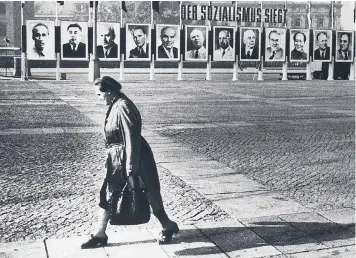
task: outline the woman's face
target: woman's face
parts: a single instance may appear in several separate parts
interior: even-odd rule
[[[95,92],[99,99],[99,101],[103,102],[106,104],[104,105],[109,105],[113,98],[112,93],[111,95],[110,91],[106,92],[101,92],[98,85],[95,85]]]

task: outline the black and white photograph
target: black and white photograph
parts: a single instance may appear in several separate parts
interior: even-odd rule
[[[133,61],[138,60],[136,61],[150,60],[151,56],[151,50],[150,39],[151,35],[150,32],[151,28],[150,24],[126,24],[126,60],[131,60]]]
[[[118,23],[110,23],[98,22],[97,44],[97,53],[98,57],[101,61],[105,61],[120,60],[120,24]]]
[[[161,61],[176,61],[180,60],[180,29],[178,25],[156,24],[156,60]]]
[[[83,60],[88,59],[88,42],[87,44],[88,36],[88,23],[86,22],[64,21],[61,21],[61,59],[66,60]]]
[[[356,62],[355,57],[355,1],[104,1],[54,0],[26,1],[1,0],[0,9],[0,258],[355,258],[356,184],[355,175],[355,105]]]
[[[240,28],[240,61],[260,61],[261,49],[260,50],[261,44],[261,29],[259,28],[247,27],[244,27]]]
[[[291,29],[290,32],[290,53],[289,55],[290,59],[288,59],[292,62],[308,62],[309,60],[309,30],[301,29]]]
[[[235,27],[218,26],[214,26],[214,40],[213,38],[214,45],[213,60],[216,61],[234,61],[236,56],[234,47],[235,45]]]
[[[54,25],[54,21],[34,20],[27,20],[26,29],[27,27],[27,56],[28,60],[55,60],[55,44]]]
[[[286,29],[280,28],[266,28],[265,31],[265,61],[268,62],[283,62],[285,61],[286,53]]]
[[[186,25],[185,28],[185,60],[190,61],[207,61],[208,59],[208,27],[206,26],[196,26]]]
[[[333,47],[332,44],[333,40],[332,39],[332,31],[330,30],[314,30],[313,33],[313,44],[314,42],[313,49],[313,60],[316,61],[327,62],[331,62],[332,52]]]
[[[352,31],[337,31],[336,34],[336,51],[335,61],[338,62],[353,62],[354,56],[353,58],[354,52],[353,54],[354,48],[354,32]]]

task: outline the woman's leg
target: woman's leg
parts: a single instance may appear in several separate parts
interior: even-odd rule
[[[93,235],[97,237],[106,237],[106,230],[109,220],[110,216],[108,211],[104,209],[100,208],[98,212],[98,218],[96,227]]]
[[[154,215],[159,221],[162,226],[163,230],[161,232],[160,237],[158,240],[159,244],[165,244],[169,243],[172,239],[173,234],[178,234],[179,230],[177,223],[171,220],[166,213],[163,204],[162,198],[160,192],[161,191],[155,191],[151,192],[147,192],[147,196]]]
[[[109,219],[109,212],[104,209],[100,208],[99,212],[98,213],[98,219],[95,231],[94,232],[90,237],[90,239],[82,244],[80,248],[85,249],[94,248],[100,246],[104,246],[107,244],[108,238],[105,232],[106,230]]]

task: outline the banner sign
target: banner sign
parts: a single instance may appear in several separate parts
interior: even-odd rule
[[[181,5],[181,20],[199,20],[222,21],[251,22],[279,23],[286,23],[286,9],[266,9],[246,7],[225,6],[221,6],[189,5]]]

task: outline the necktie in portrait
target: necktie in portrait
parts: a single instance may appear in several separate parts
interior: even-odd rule
[[[195,53],[194,57],[196,60],[199,56],[199,54],[198,50],[195,50]]]
[[[348,59],[348,55],[346,51],[345,53],[344,60],[347,60]]]
[[[105,52],[104,56],[105,56],[106,59],[108,56],[108,49],[106,49]]]
[[[269,59],[272,60],[274,58],[276,51],[272,51],[272,54]]]
[[[250,58],[251,56],[250,51],[247,51],[247,58]]]
[[[223,49],[222,56],[223,58],[225,54],[225,49]]]

